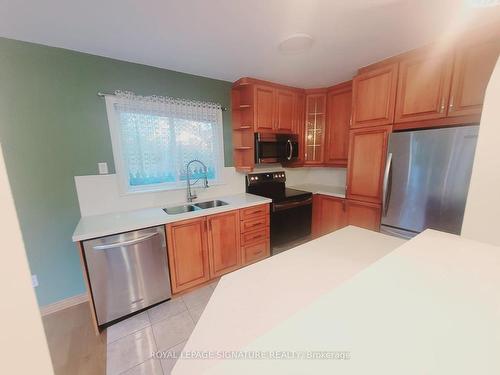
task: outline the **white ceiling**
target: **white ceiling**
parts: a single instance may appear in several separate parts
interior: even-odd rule
[[[500,7],[481,9],[468,5],[482,0],[191,0],[87,0],[81,1],[59,0],[32,1],[24,0],[0,0],[0,36],[33,42],[230,81],[246,76],[250,76],[305,88],[325,86],[351,78],[357,68],[429,42],[442,33],[478,19],[478,12],[489,14]],[[281,54],[277,47],[282,40],[293,33],[307,33],[314,37],[315,42],[311,50],[298,54]]]

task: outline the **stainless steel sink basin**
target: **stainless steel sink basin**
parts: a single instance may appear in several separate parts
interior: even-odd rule
[[[201,208],[199,209],[204,209],[222,206],[229,204],[225,202],[220,200],[211,200],[213,201],[202,202],[194,204],[194,206]]]
[[[189,205],[183,205],[179,206],[169,207],[162,209],[168,214],[178,214],[190,212],[200,210],[201,208],[191,204],[187,204]]]

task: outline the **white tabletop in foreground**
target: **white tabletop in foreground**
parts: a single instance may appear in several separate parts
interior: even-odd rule
[[[300,311],[319,301],[344,282],[402,244],[402,240],[354,227],[348,227],[227,275],[222,278],[197,325],[185,347],[185,351],[234,351],[243,349],[259,338],[270,333]],[[181,360],[177,363],[173,374],[200,374],[211,368],[216,372],[220,361],[212,360]]]
[[[260,320],[268,317],[258,315],[263,309],[246,307],[254,313],[253,319],[226,300],[229,305],[224,317],[233,313],[243,313],[244,319],[241,323],[245,334],[257,325],[261,327],[260,331],[255,330],[253,339],[238,348],[251,354],[257,351],[349,351],[351,358],[347,360],[233,360],[220,361],[210,368],[208,363],[185,360],[179,362],[177,374],[388,374],[500,374],[500,248],[433,231],[426,231],[338,287],[317,295],[291,315],[284,314],[281,320],[264,331]],[[239,328],[229,336],[225,329],[225,321],[217,317],[215,309],[220,306],[227,289],[232,289],[228,278],[222,281],[221,290],[216,290],[214,301],[208,307],[186,348],[193,351],[198,345],[204,349],[229,340],[235,348],[242,340]],[[357,254],[355,243],[349,236],[360,237],[352,228],[338,233],[348,242],[352,241],[351,249]],[[259,300],[254,287],[246,298]],[[338,263],[331,272],[343,269],[344,265]],[[283,285],[285,295],[294,293]],[[220,335],[211,341],[207,335]],[[320,266],[318,274],[324,282]],[[207,327],[208,323],[215,327],[210,331]],[[305,268],[311,267],[306,261]]]

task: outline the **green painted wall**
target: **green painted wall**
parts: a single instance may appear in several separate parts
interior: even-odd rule
[[[111,172],[114,170],[111,144],[104,101],[96,95],[98,91],[111,92],[117,89],[133,91],[138,94],[154,94],[218,102],[230,107],[230,83],[71,51],[0,38],[0,135],[10,181],[32,272],[38,275],[40,286],[36,289],[39,305],[44,305],[85,292],[77,251],[71,240],[71,236],[80,216],[73,176],[97,174],[97,162],[107,161]],[[232,166],[230,111],[224,113],[225,166]],[[9,249],[2,249],[5,254]]]

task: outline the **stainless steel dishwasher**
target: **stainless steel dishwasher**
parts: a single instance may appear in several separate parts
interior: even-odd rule
[[[98,325],[103,325],[167,299],[171,297],[170,279],[169,275],[164,226],[159,226],[86,241],[83,242],[86,265],[97,317]]]

